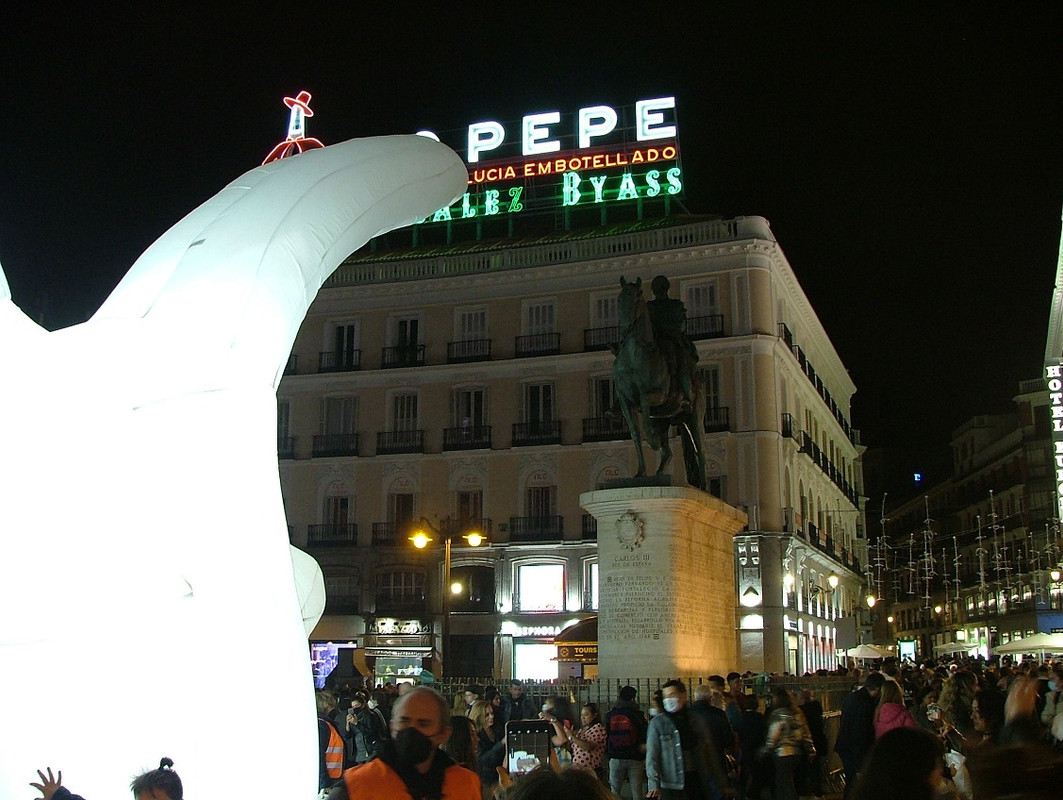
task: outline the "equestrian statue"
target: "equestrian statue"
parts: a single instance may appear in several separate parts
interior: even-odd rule
[[[665,276],[656,276],[650,284],[655,298],[647,303],[643,297],[641,277],[630,283],[621,276],[618,306],[619,342],[614,349],[614,380],[616,397],[636,450],[638,461],[637,477],[645,476],[646,466],[642,446],[643,431],[648,444],[659,454],[658,477],[673,458],[669,442],[671,425],[675,425],[681,437],[688,484],[706,491],[705,462],[701,436],[703,398],[694,376],[699,354],[686,332],[686,311],[682,300],[668,298],[669,282]]]

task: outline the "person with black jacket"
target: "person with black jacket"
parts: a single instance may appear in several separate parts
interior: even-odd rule
[[[619,797],[624,781],[628,780],[632,798],[644,798],[646,793],[646,781],[645,762],[647,722],[637,703],[637,690],[628,684],[619,690],[618,699],[604,717],[604,724],[607,732],[606,747],[609,783],[613,792]],[[613,724],[613,718],[620,716],[624,719]]]
[[[867,677],[862,687],[849,695],[843,702],[839,728],[834,749],[841,759],[845,778],[844,800],[849,800],[856,781],[856,777],[866,755],[874,742],[873,718],[879,694],[886,678],[880,673],[872,672]]]

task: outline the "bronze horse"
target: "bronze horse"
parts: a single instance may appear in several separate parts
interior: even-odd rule
[[[657,341],[648,307],[641,289],[641,278],[629,283],[621,276],[621,290],[618,301],[619,342],[614,351],[614,380],[616,396],[636,450],[638,461],[637,477],[645,476],[646,466],[642,446],[642,428],[650,446],[659,452],[659,464],[656,474],[660,476],[673,457],[669,442],[670,427],[675,424],[681,437],[688,484],[696,488],[706,490],[704,455],[701,436],[702,398],[700,390],[695,385],[692,398],[685,397],[680,389],[678,376],[673,374],[668,358]]]

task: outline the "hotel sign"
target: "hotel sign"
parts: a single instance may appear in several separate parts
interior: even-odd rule
[[[1063,366],[1056,364],[1049,364],[1045,366],[1047,387],[1049,395],[1049,410],[1052,426],[1052,433],[1053,453],[1057,508],[1057,518],[1063,519]]]
[[[682,195],[683,175],[680,163],[674,97],[661,97],[637,101],[631,109],[599,105],[582,108],[572,115],[554,111],[526,115],[519,123],[502,123],[492,120],[472,123],[464,133],[441,137],[427,130],[420,133],[443,141],[464,155],[469,172],[468,190],[453,205],[438,210],[421,224],[495,218],[507,215],[591,207],[620,202]]]

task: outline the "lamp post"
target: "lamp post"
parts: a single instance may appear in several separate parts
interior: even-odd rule
[[[423,516],[414,525],[412,534],[409,538],[416,548],[424,550],[434,537],[430,533],[442,539],[444,544],[444,567],[442,601],[441,677],[446,673],[450,652],[450,595],[460,592],[461,586],[451,583],[451,555],[453,538],[458,537],[463,539],[472,547],[477,547],[486,542],[487,538],[479,528],[470,528],[461,534],[461,528],[451,527],[449,518],[441,521],[442,528],[436,526]]]

